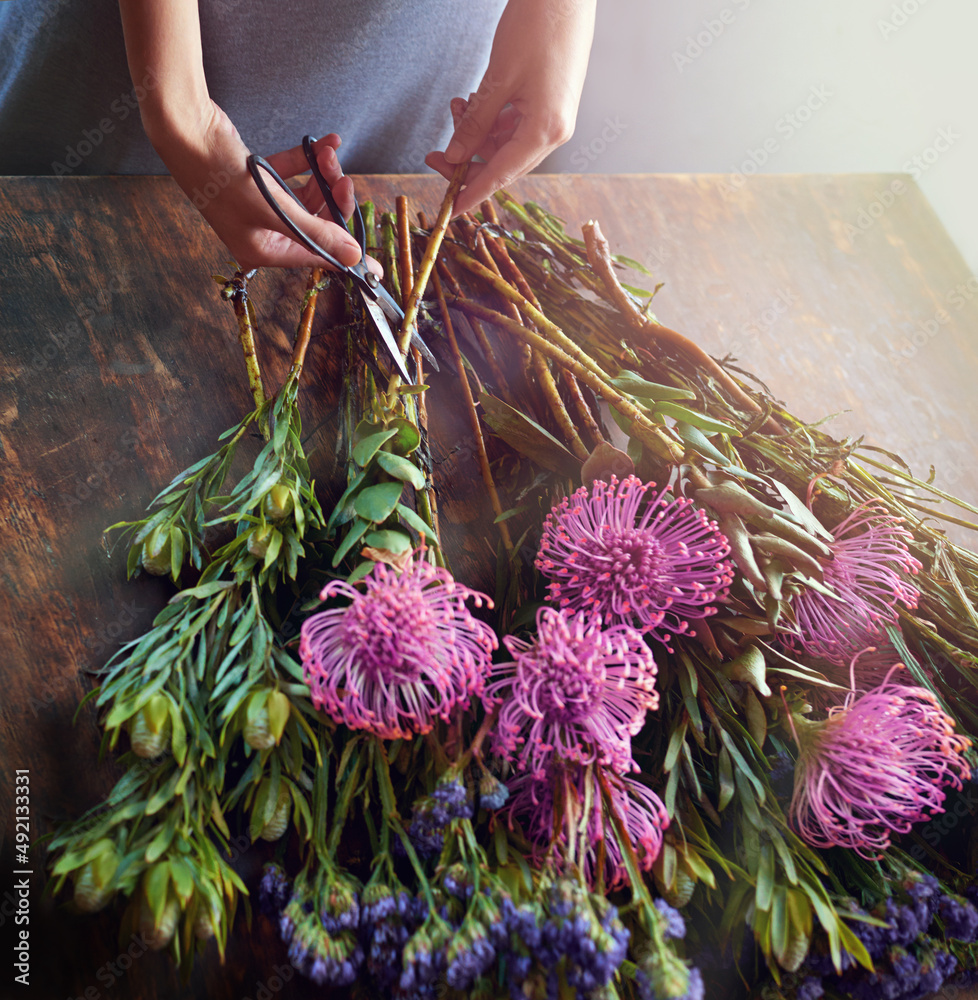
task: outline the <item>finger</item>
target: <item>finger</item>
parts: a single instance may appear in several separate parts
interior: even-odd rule
[[[343,186],[344,176],[334,149],[328,146],[317,151],[317,164],[345,220],[353,210],[352,197],[352,181]],[[326,203],[318,182],[311,174],[309,178],[296,193],[307,209],[313,214],[321,214]]]
[[[333,269],[321,256],[312,253],[286,233],[270,228],[262,231],[255,239],[250,251],[240,255],[242,268],[263,267],[269,266],[291,268],[300,267],[319,267]],[[349,266],[355,265],[361,256],[359,247],[354,241],[346,242],[348,235],[339,225],[310,216],[308,224],[302,223],[301,227],[307,235],[342,264]]]
[[[352,178],[344,175],[331,189],[334,200],[345,221],[348,221],[353,214],[356,202],[355,200],[354,185]]]
[[[529,126],[525,117],[516,129],[511,140],[498,150],[471,180],[472,167],[467,178],[468,182],[456,200],[452,217],[475,209],[495,192],[507,186],[533,169],[556,146],[542,137],[538,130]]]
[[[445,152],[446,159],[451,163],[458,164],[471,158],[483,145],[503,107],[508,103],[508,91],[492,76],[491,69],[483,79],[476,94],[470,98],[456,126],[451,140]]]
[[[309,171],[309,165],[304,153],[302,144],[288,150],[272,154],[264,159],[269,163],[284,180],[299,174]],[[321,156],[328,149],[335,151],[341,143],[340,137],[335,133],[331,133],[316,141],[313,147],[322,170]],[[338,160],[336,166],[338,171]]]
[[[354,266],[362,256],[359,244],[344,226],[310,213],[299,207],[282,190],[274,190],[273,194],[281,208],[298,229],[343,265]],[[273,266],[292,267],[326,265],[325,261],[300,244],[262,199],[261,208],[267,215],[267,221],[263,220],[265,232],[270,233],[265,242],[275,247],[278,259]],[[284,248],[272,239],[274,235],[283,235],[295,249],[284,256]],[[286,259],[297,262],[282,263]],[[270,261],[264,261],[262,266],[267,266]]]

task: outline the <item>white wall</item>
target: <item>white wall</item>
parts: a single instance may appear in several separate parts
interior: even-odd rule
[[[913,173],[973,271],[978,272],[978,194],[974,182],[978,156],[978,50],[978,2],[972,0],[649,0],[598,0],[598,31],[575,137],[545,164],[545,169],[585,172],[737,172],[877,172],[908,171]]]

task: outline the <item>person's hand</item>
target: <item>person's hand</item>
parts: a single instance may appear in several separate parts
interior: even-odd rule
[[[495,33],[489,65],[477,91],[467,101],[457,98],[451,102],[455,132],[445,152],[432,152],[425,163],[449,179],[457,164],[478,155],[487,162],[470,164],[466,184],[455,203],[454,216],[473,210],[490,195],[527,173],[573,134],[593,35],[596,0],[509,0]]]
[[[178,184],[218,235],[243,271],[262,266],[289,267],[329,267],[323,260],[296,242],[262,196],[245,163],[250,152],[223,111],[212,103],[210,119],[199,128],[181,129],[180,135],[154,136],[154,144]],[[333,222],[315,180],[311,178],[294,192],[307,210],[303,212],[269,176],[268,186],[291,219],[313,240],[348,267],[360,260],[360,246],[345,228]],[[341,211],[347,219],[354,209],[353,181],[343,175],[336,153],[341,138],[333,132],[317,141],[314,147],[319,166]],[[301,145],[266,157],[267,162],[286,180],[309,170]],[[368,258],[368,265],[379,274],[383,271],[378,263]],[[317,214],[325,210],[326,219]]]

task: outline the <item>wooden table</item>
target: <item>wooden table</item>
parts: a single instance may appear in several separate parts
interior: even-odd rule
[[[74,708],[91,683],[84,670],[99,665],[118,644],[142,632],[171,591],[157,579],[125,581],[122,557],[108,558],[100,534],[109,523],[134,517],[175,473],[211,450],[217,433],[237,421],[250,403],[231,313],[218,297],[210,273],[226,269],[224,249],[168,178],[84,178],[0,179],[0,299],[0,453],[2,686],[0,745],[2,802],[12,802],[12,768],[30,768],[34,835],[101,799],[118,775],[111,761],[96,765],[99,731],[90,707],[71,725]],[[541,201],[575,228],[597,216],[614,247],[646,263],[666,286],[655,301],[658,317],[719,356],[734,354],[798,415],[811,420],[845,410],[828,428],[838,437],[865,434],[868,442],[898,452],[924,477],[933,462],[939,486],[978,502],[978,463],[973,463],[972,430],[978,423],[977,282],[917,188],[905,176],[757,176],[735,190],[724,176],[536,176],[514,186],[516,197]],[[31,995],[53,998],[260,997],[285,954],[265,918],[234,935],[227,964],[198,961],[190,987],[181,988],[167,959],[155,954],[118,962],[117,914],[77,917],[41,897],[43,859],[33,862]],[[304,276],[297,273],[262,274],[254,283],[263,351],[272,380],[283,377]],[[404,192],[414,208],[434,213],[444,187],[439,178],[360,177],[357,192],[387,208]],[[4,818],[0,873],[0,926],[11,931],[11,823]],[[458,479],[478,477],[455,462],[444,485],[450,517]],[[256,847],[244,852],[237,865],[253,886],[262,860]],[[328,360],[329,338],[316,338],[306,365],[311,372]],[[274,997],[311,997],[317,991],[293,978]],[[312,391],[305,402],[313,417],[329,418],[329,401]],[[454,522],[455,545],[465,545],[465,515]],[[10,972],[5,964],[0,994],[7,995]]]

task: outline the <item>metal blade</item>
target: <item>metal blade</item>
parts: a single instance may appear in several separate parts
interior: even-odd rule
[[[393,300],[385,294],[377,294],[380,306],[392,324],[399,328],[404,317],[403,313]],[[440,371],[440,366],[431,351],[421,337],[416,326],[412,331],[411,345],[418,350],[433,370]]]
[[[361,295],[364,305],[394,362],[399,372],[407,384],[412,384],[413,380],[408,373],[399,351],[389,323],[381,306],[361,288]]]

